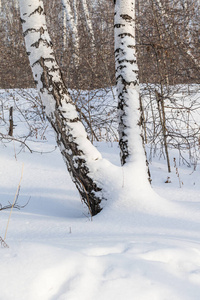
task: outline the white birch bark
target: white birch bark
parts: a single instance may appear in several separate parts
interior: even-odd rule
[[[61,74],[55,58],[51,41],[47,29],[43,4],[42,0],[19,0],[21,17],[27,52],[35,81],[38,89],[40,93],[47,117],[55,131],[56,135],[56,139],[71,176],[83,200],[89,208],[92,215],[97,214],[101,209],[102,189],[95,181],[93,169],[94,164],[101,159],[101,155],[88,139],[85,129],[79,119],[77,112],[69,94],[63,82]]]
[[[187,50],[187,55],[191,58],[196,66],[197,67],[200,69],[200,61],[197,60],[192,53],[192,48],[194,51],[194,48],[192,44],[191,31],[191,21],[189,16],[187,12],[190,10],[190,6],[186,0],[184,3],[184,8],[186,16],[186,35],[187,47],[186,52]],[[192,2],[191,5],[193,5]]]
[[[70,0],[62,0],[63,7],[66,15],[68,17],[64,18],[64,20],[65,21],[66,18],[66,23],[71,32],[75,51],[75,56],[74,54],[76,66],[77,65],[79,64],[79,59],[80,41],[78,29],[78,19],[77,4],[77,0],[73,0],[72,2],[72,6],[71,7]],[[91,40],[91,47],[94,51],[95,47],[95,41],[94,32],[88,7],[87,1],[85,0],[81,0],[81,2],[84,14],[88,32],[90,36]],[[66,44],[66,40],[67,30],[64,33],[64,44]],[[64,22],[64,30],[66,29],[66,26]]]
[[[121,161],[122,165],[129,163],[135,163],[140,169],[144,171],[143,178],[147,178],[147,172],[146,159],[141,135],[140,120],[139,86],[138,69],[136,58],[135,27],[135,0],[116,0],[115,9],[115,20],[114,24],[115,30],[115,54],[116,76],[118,100],[119,120],[119,142],[121,153]]]
[[[73,6],[74,20],[76,27],[78,24],[78,20],[77,5],[77,0],[73,0],[72,5]]]
[[[126,183],[128,188],[133,189],[133,183],[131,179],[131,174],[135,171],[137,175],[134,181],[134,188],[140,193],[144,185],[144,181],[148,182],[146,162],[144,151],[142,144],[141,131],[139,125],[140,118],[139,109],[139,91],[138,70],[135,57],[134,6],[131,0],[117,0],[116,7],[115,37],[116,39],[116,53],[117,85],[119,101],[120,125],[122,164],[125,164],[123,170],[102,159],[101,155],[93,145],[89,142],[84,128],[79,119],[77,112],[69,94],[63,82],[61,74],[55,58],[51,41],[47,29],[42,0],[19,0],[21,17],[27,52],[35,81],[38,89],[40,93],[47,117],[55,131],[57,143],[73,180],[80,194],[82,199],[88,207],[92,215],[97,214],[102,208],[102,201],[111,197],[113,186],[116,180],[116,188],[121,193]],[[123,197],[119,193],[120,201]],[[112,189],[108,191],[111,183]],[[123,173],[123,178],[119,175]]]
[[[90,14],[88,7],[87,0],[81,0],[82,5],[85,17],[87,28],[91,38],[91,46],[94,51],[95,48],[95,39],[93,27]]]
[[[64,9],[62,9],[62,13],[63,27],[63,32],[62,36],[63,40],[63,50],[65,51],[67,48],[67,39],[68,41],[67,36],[67,25],[66,27],[67,23],[67,19],[66,10]]]
[[[74,55],[73,55],[76,67],[79,63],[79,59],[80,41],[78,31],[78,22],[77,11],[77,7],[75,1],[73,3],[73,11],[69,0],[62,0],[63,8],[65,10],[66,16],[66,20],[67,24],[70,29],[72,35],[72,39],[74,47]],[[66,35],[67,34],[67,30],[64,34]]]
[[[14,0],[15,7],[18,8],[19,6],[18,0]]]

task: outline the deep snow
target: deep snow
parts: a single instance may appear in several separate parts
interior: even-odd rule
[[[108,166],[107,171],[112,177],[116,176],[117,185],[107,182],[111,196],[102,212],[91,220],[87,210],[81,202],[78,194],[68,174],[58,149],[51,152],[55,147],[54,136],[50,128],[46,133],[49,142],[29,142],[30,146],[38,151],[42,150],[50,153],[30,153],[26,148],[22,150],[17,142],[11,142],[5,145],[0,144],[0,199],[2,204],[13,201],[20,178],[23,164],[24,170],[18,202],[23,205],[31,198],[27,206],[19,211],[13,210],[6,238],[9,248],[1,248],[0,263],[0,300],[80,300],[125,300],[199,300],[200,290],[200,240],[199,165],[196,171],[184,165],[177,165],[181,183],[181,189],[179,185],[179,180],[174,167],[170,175],[167,172],[166,162],[162,158],[154,157],[150,167],[153,181],[152,185],[154,192],[148,188],[135,186],[132,192],[126,186],[134,185],[137,174],[131,174],[126,170],[121,170],[122,175],[119,179]],[[116,143],[97,143],[98,150],[114,164],[119,165],[118,147]],[[0,237],[4,237],[10,211],[0,211]],[[178,162],[177,152],[173,150],[170,155],[173,166],[173,157]],[[165,183],[169,175],[171,183]]]

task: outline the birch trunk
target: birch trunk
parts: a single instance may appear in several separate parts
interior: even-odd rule
[[[66,20],[67,24],[70,29],[72,35],[72,39],[74,47],[74,55],[73,55],[76,68],[79,64],[79,59],[80,41],[78,31],[78,27],[77,8],[76,3],[74,0],[73,5],[73,11],[72,9],[69,0],[62,0],[63,8],[66,15]],[[63,33],[66,37],[67,31]]]
[[[88,207],[92,215],[97,214],[101,209],[101,202],[103,198],[102,192],[102,188],[96,183],[93,174],[93,166],[97,161],[101,159],[101,155],[89,141],[84,128],[79,119],[77,112],[69,94],[63,82],[60,70],[57,64],[52,45],[47,29],[43,4],[42,0],[19,0],[21,17],[27,52],[35,81],[35,82],[40,93],[47,117],[53,128],[56,134],[56,139],[71,176],[80,194],[82,199]]]
[[[137,162],[137,166],[145,171],[146,175],[143,176],[147,178],[147,170],[145,153],[141,136],[140,119],[141,117],[140,112],[139,89],[138,67],[136,59],[135,27],[135,0],[116,0],[115,7],[115,19],[114,23],[115,33],[115,53],[116,77],[118,101],[119,123],[119,141],[121,156],[121,164],[123,165],[129,163]]]
[[[56,134],[56,139],[71,176],[80,194],[82,199],[88,207],[93,216],[102,210],[102,201],[111,197],[112,189],[109,191],[109,185],[115,183],[118,191],[122,192],[126,183],[127,188],[133,189],[133,184],[130,175],[136,171],[137,176],[135,177],[134,188],[140,192],[144,185],[144,181],[148,182],[146,162],[141,135],[141,130],[139,125],[140,119],[139,106],[139,89],[138,70],[135,55],[135,34],[134,11],[134,4],[132,0],[117,0],[116,5],[115,16],[116,62],[117,86],[119,102],[120,132],[120,143],[122,164],[125,165],[121,173],[121,169],[102,159],[101,155],[89,141],[84,128],[79,119],[77,112],[69,94],[63,82],[61,74],[55,58],[51,41],[47,30],[42,0],[19,0],[21,14],[21,18],[27,51],[36,85],[40,93],[47,117],[53,128]],[[123,201],[122,197],[119,194],[119,199]],[[121,188],[121,181],[123,184]],[[123,178],[119,175],[122,174]]]
[[[62,37],[63,43],[63,51],[65,52],[67,48],[67,39],[68,41],[67,34],[67,16],[66,11],[63,7],[62,12],[63,29]]]
[[[14,3],[15,3],[15,7],[18,8],[19,6],[18,0],[15,0]]]
[[[95,46],[95,41],[94,32],[91,20],[90,13],[88,7],[87,0],[81,0],[82,5],[85,17],[87,28],[91,38],[91,47],[94,52]]]

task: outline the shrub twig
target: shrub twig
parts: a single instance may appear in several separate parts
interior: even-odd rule
[[[20,179],[16,192],[13,203],[11,207],[10,214],[8,220],[6,229],[5,233],[4,240],[6,239],[7,232],[10,220],[13,208],[15,205],[19,195],[20,187],[23,176],[24,164],[22,166],[22,170]]]

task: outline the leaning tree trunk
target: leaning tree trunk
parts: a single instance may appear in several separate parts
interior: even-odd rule
[[[98,177],[98,168],[102,169],[100,173],[107,174],[107,168],[111,166],[101,160],[101,155],[89,141],[87,135],[83,126],[79,119],[77,111],[65,86],[58,66],[55,57],[51,41],[47,29],[43,4],[42,0],[19,0],[21,14],[21,18],[27,51],[36,85],[40,93],[47,117],[55,131],[57,142],[72,178],[80,194],[82,199],[88,207],[92,215],[97,214],[102,208],[102,200],[106,199],[105,194],[109,195],[103,186],[97,179],[104,180],[105,186],[107,183],[102,176]],[[135,54],[135,34],[134,5],[133,0],[116,0],[115,22],[116,56],[116,70],[117,86],[119,102],[119,113],[120,123],[119,127],[120,139],[121,157],[122,165],[125,165],[122,174],[125,171],[137,172],[137,182],[145,181],[148,177],[145,157],[141,135],[141,130],[139,125],[140,119],[139,106],[139,89],[138,72]],[[121,171],[114,167],[114,170]]]
[[[97,214],[101,209],[101,202],[103,198],[102,189],[95,181],[92,170],[93,164],[101,158],[101,155],[90,142],[83,126],[79,119],[77,112],[69,94],[65,86],[57,63],[55,57],[50,38],[47,29],[43,4],[42,0],[19,0],[21,15],[21,20],[23,27],[23,31],[25,39],[27,52],[32,70],[35,82],[40,93],[43,105],[45,106],[45,111],[48,119],[55,131],[57,142],[60,148],[63,157],[67,165],[70,174],[84,202],[88,207],[92,215]]]
[[[115,19],[114,23],[115,33],[115,55],[116,75],[118,102],[119,128],[119,141],[121,156],[121,162],[122,166],[128,163],[137,162],[137,166],[146,171],[146,175],[148,173],[146,163],[146,159],[141,135],[140,120],[141,122],[139,93],[139,86],[138,67],[136,59],[135,27],[135,0],[115,0]]]

